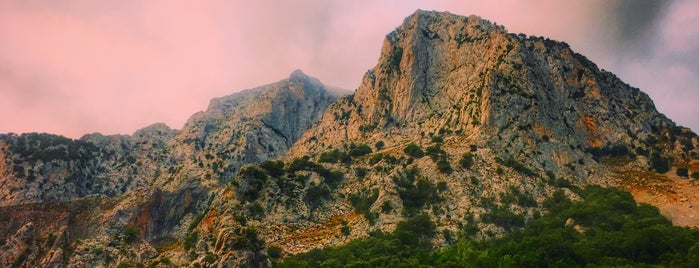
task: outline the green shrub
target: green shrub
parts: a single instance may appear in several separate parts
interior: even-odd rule
[[[331,192],[328,186],[324,184],[311,184],[306,191],[304,198],[304,201],[308,204],[312,206],[317,206],[321,204],[323,200],[329,200]]]
[[[496,225],[504,228],[507,230],[512,230],[515,228],[523,227],[525,223],[524,216],[511,212],[506,206],[498,207],[486,213],[481,214],[481,220],[485,223],[492,223]]]
[[[351,194],[349,197],[350,202],[356,211],[363,214],[371,223],[373,223],[372,219],[376,219],[377,215],[373,215],[370,210],[371,207],[377,199],[379,194],[378,189],[373,189],[370,193],[367,189],[363,189],[357,193]]]
[[[140,235],[141,233],[140,229],[137,228],[133,226],[129,225],[122,230],[122,241],[125,243],[129,244],[135,242]]]
[[[368,170],[365,168],[359,167],[354,168],[355,174],[356,177],[362,179],[360,178],[365,178],[368,173]]]
[[[369,162],[370,165],[374,165],[382,160],[384,155],[380,153],[378,154],[376,154],[370,157]]]
[[[454,171],[453,170],[450,164],[445,158],[442,158],[438,160],[436,164],[438,169],[441,173],[450,174]]]
[[[459,161],[459,165],[464,168],[467,169],[469,169],[473,164],[473,154],[469,152],[465,153],[464,153]]]
[[[657,152],[653,152],[650,157],[651,167],[651,169],[657,172],[658,173],[665,173],[669,171],[670,169],[669,160],[661,155],[661,154]]]
[[[413,215],[427,204],[433,204],[440,201],[440,197],[435,186],[426,179],[419,176],[419,170],[414,167],[407,170],[399,176],[393,177],[393,180],[397,187],[400,198],[403,202],[404,209],[403,213],[409,216]]]
[[[357,145],[351,144],[350,147],[349,155],[353,157],[358,157],[366,155],[372,153],[372,152],[371,148],[367,145],[363,144]]]
[[[393,211],[393,205],[391,200],[387,200],[382,204],[381,209],[382,213],[388,213],[392,211]]]
[[[283,253],[282,252],[281,248],[276,246],[269,246],[267,249],[267,253],[269,257],[273,259],[277,259],[281,258]]]
[[[497,157],[495,159],[497,163],[507,166],[524,175],[535,177],[537,174],[525,166],[521,163],[517,161],[512,157],[511,156],[506,160],[502,160],[501,158]]]
[[[337,149],[333,149],[333,150],[321,153],[320,157],[319,157],[318,161],[322,163],[350,163],[351,161],[351,157],[347,154]]]
[[[404,149],[404,153],[415,158],[420,158],[424,156],[424,153],[420,147],[414,143],[409,143]]]
[[[342,234],[346,236],[350,235],[351,231],[350,227],[346,225],[345,225],[341,227],[341,230],[340,228]]]
[[[677,168],[676,173],[679,176],[684,177],[688,177],[689,175],[688,169],[686,168]]]
[[[378,150],[380,150],[384,148],[385,147],[385,143],[382,141],[378,141],[377,143],[376,141],[375,148]]]
[[[693,172],[691,176],[691,177],[695,179],[699,179],[699,172]]]
[[[269,175],[276,178],[280,178],[285,173],[284,166],[284,162],[282,161],[265,161],[260,164],[260,167],[266,171]]]
[[[185,250],[188,250],[195,246],[198,241],[199,237],[198,236],[198,232],[194,231],[196,232],[191,232],[185,236],[185,237],[183,240],[183,245]]]

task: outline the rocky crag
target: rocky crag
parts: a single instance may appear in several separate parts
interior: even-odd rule
[[[336,99],[317,81],[295,71],[288,80],[212,101],[207,111],[193,115],[181,131],[155,124],[130,136],[89,135],[78,141],[43,135],[3,136],[0,153],[6,161],[0,164],[0,214],[23,220],[0,219],[3,264],[112,266],[119,264],[237,266],[270,265],[269,259],[344,243],[376,231],[392,231],[399,221],[421,214],[429,215],[440,231],[434,247],[448,245],[459,232],[484,240],[520,227],[544,211],[540,203],[560,188],[575,199],[573,188],[595,183],[630,190],[638,200],[654,204],[677,224],[697,226],[697,181],[687,177],[699,175],[699,153],[697,135],[660,114],[646,94],[628,85],[575,52],[565,43],[514,33],[481,18],[418,10],[386,37],[377,65],[366,73],[356,93]],[[45,216],[59,219],[50,224],[40,223]],[[73,229],[76,225],[97,227]]]
[[[270,85],[248,90],[212,100],[207,110],[193,115],[181,130],[173,130],[163,124],[154,124],[130,135],[105,136],[91,133],[78,140],[47,134],[0,135],[0,203],[5,211],[3,223],[9,227],[0,236],[1,241],[15,241],[2,253],[3,267],[20,259],[31,265],[78,262],[91,267],[103,262],[116,264],[121,260],[131,260],[131,256],[114,248],[122,242],[121,233],[125,230],[137,231],[139,239],[150,242],[146,248],[157,255],[153,248],[181,239],[191,221],[204,210],[216,190],[235,176],[242,165],[271,159],[285,152],[322,114],[327,106],[335,100],[337,89],[327,87],[300,71],[295,71],[286,79]],[[76,221],[95,228],[81,229],[77,232],[68,232],[70,223]],[[38,227],[37,223],[49,219],[58,220],[47,227]],[[99,255],[91,251],[79,252],[83,247],[94,247],[102,249]],[[74,211],[71,204],[85,207],[85,211]],[[36,240],[46,240],[53,244],[39,244]],[[133,252],[143,253],[143,247],[137,247]],[[42,212],[49,210],[60,216]],[[62,254],[61,258],[48,257]],[[15,230],[23,226],[35,226]],[[57,236],[62,242],[55,242]]]

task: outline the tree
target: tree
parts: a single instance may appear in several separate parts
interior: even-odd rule
[[[410,143],[404,148],[404,152],[409,155],[416,158],[420,158],[424,156],[424,153],[420,147],[414,143]]]

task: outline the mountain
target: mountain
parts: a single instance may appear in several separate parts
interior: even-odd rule
[[[15,241],[2,253],[3,267],[11,264],[25,249],[32,254],[24,257],[30,265],[43,265],[70,260],[90,266],[97,265],[93,260],[104,256],[83,257],[67,255],[57,259],[55,257],[79,240],[103,246],[108,255],[108,244],[120,238],[116,235],[127,226],[140,228],[139,235],[156,245],[176,238],[192,219],[205,208],[212,192],[235,176],[242,165],[271,159],[285,152],[322,114],[327,106],[337,98],[337,89],[327,87],[297,69],[285,80],[212,100],[207,110],[193,115],[181,130],[173,130],[163,124],[153,124],[130,135],[104,136],[100,134],[89,134],[77,141],[54,135],[33,133],[19,135],[13,134],[0,134],[0,201],[5,214],[19,216],[4,219],[1,224],[7,232],[2,232],[0,240]],[[75,220],[83,226],[93,226],[70,231]],[[48,244],[38,244],[37,238],[47,239],[53,237]],[[114,261],[120,260],[117,256],[128,259],[128,255],[115,254]],[[86,211],[75,211],[74,206],[84,207]]]
[[[212,100],[207,110],[193,115],[181,130],[173,130],[162,124],[151,125],[129,136],[104,136],[92,133],[76,141],[48,134],[0,135],[0,186],[0,216],[0,244],[2,265],[62,266],[69,262],[78,266],[121,265],[268,266],[274,258],[342,244],[382,232],[390,232],[416,219],[433,223],[438,235],[427,246],[437,248],[454,244],[454,234],[466,233],[475,239],[490,239],[517,230],[546,212],[545,199],[561,194],[573,200],[582,199],[579,188],[595,184],[629,190],[638,201],[654,204],[677,225],[696,226],[698,181],[686,178],[699,174],[699,141],[695,132],[677,125],[656,110],[650,97],[571,50],[567,44],[544,38],[508,33],[505,28],[478,17],[418,10],[386,37],[376,67],[366,72],[355,94],[345,96],[296,70],[287,80]]]

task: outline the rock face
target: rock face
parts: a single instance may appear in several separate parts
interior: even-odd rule
[[[316,79],[308,76],[297,70],[289,78],[276,83],[212,100],[207,111],[194,114],[180,131],[173,130],[161,122],[136,131],[132,136],[89,134],[77,141],[49,134],[0,135],[0,201],[0,205],[11,205],[38,202],[71,200],[93,194],[116,196],[134,189],[156,187],[177,187],[181,182],[197,178],[211,185],[230,180],[244,163],[254,163],[273,158],[285,152],[321,116],[325,109],[337,97],[331,93]]]
[[[667,200],[660,210],[696,216],[699,206],[687,205],[698,186],[676,175],[675,169],[686,168],[688,174],[699,173],[698,136],[658,113],[649,97],[572,51],[567,44],[543,38],[508,33],[504,28],[475,16],[465,17],[446,13],[417,11],[386,37],[377,66],[367,72],[355,94],[338,98],[317,80],[296,71],[287,80],[212,100],[207,110],[193,115],[180,131],[158,123],[128,136],[87,135],[78,142],[49,135],[3,135],[0,141],[0,221],[0,259],[4,265],[19,263],[62,266],[68,263],[86,266],[136,265],[269,266],[272,247],[286,255],[344,243],[376,231],[391,231],[403,219],[424,213],[436,222],[441,234],[464,232],[480,239],[518,228],[544,210],[540,203],[558,189],[575,198],[569,189],[593,183],[623,188],[652,203]],[[64,219],[53,225],[42,226],[44,210],[54,210],[51,218]],[[436,248],[452,242],[447,235],[437,235]],[[95,228],[71,231],[71,220]],[[38,242],[51,235],[61,237],[59,244]],[[10,221],[1,215],[16,215],[20,220]],[[685,217],[679,223],[699,226]],[[80,212],[70,209],[79,205],[85,208]]]

